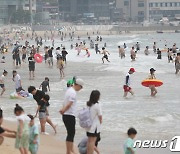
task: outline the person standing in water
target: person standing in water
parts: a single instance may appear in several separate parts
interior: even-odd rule
[[[125,58],[125,52],[124,48],[123,48],[119,46],[118,45],[119,53],[119,57],[121,57],[121,59]]]
[[[130,88],[130,79],[131,73],[132,75],[135,71],[135,69],[134,68],[130,68],[130,69],[127,75],[126,74],[125,83],[123,87],[124,91],[124,97],[127,97],[128,92],[132,94],[133,95],[134,95],[134,91],[133,93],[131,86]]]
[[[60,57],[58,61],[58,66],[60,73],[60,78],[64,78],[65,77],[64,70],[64,64],[63,57]]]
[[[154,41],[153,48],[154,53],[156,53],[156,41],[155,43]]]
[[[107,52],[103,46],[102,50],[102,54],[105,56],[102,57],[102,61],[104,65],[104,59],[105,59],[109,62],[110,62],[108,58],[108,53],[110,56],[110,53],[108,51]]]
[[[35,61],[33,53],[30,53],[30,57],[28,57],[29,67],[29,80],[33,79],[31,80],[33,80],[35,76],[34,72],[35,70]]]
[[[159,49],[158,47],[157,52],[157,56],[158,54],[157,59],[162,59],[162,54],[160,50]]]
[[[180,70],[180,53],[177,53],[177,55],[175,59],[175,67],[176,71],[175,74],[178,74]]]
[[[66,57],[68,53],[65,48],[64,46],[62,49],[62,56],[63,60],[65,63],[66,65]]]
[[[151,91],[151,96],[155,96],[157,93],[157,88],[156,90],[155,85],[150,85],[149,87]],[[153,68],[150,69],[150,74],[148,78],[149,79],[156,79],[155,75],[155,71],[157,71]]]
[[[44,92],[46,94],[48,92],[48,88],[50,92],[49,78],[47,77],[45,77],[45,79],[41,84],[39,88],[40,90],[42,87],[42,92]]]
[[[134,61],[135,61],[136,57],[136,55],[135,48],[133,46],[130,52],[131,56],[131,60]]]
[[[2,88],[2,92],[1,92],[0,96],[2,96],[6,89],[5,88],[5,82],[4,84],[5,80],[4,82],[6,76],[7,76],[8,73],[5,69],[1,77],[0,78],[0,87]]]
[[[144,50],[145,55],[149,55],[150,54],[149,50],[149,46],[146,46],[145,52]]]

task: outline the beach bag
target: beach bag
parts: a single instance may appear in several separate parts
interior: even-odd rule
[[[82,108],[84,109],[80,110],[78,117],[79,119],[79,123],[81,127],[87,129],[91,128],[92,124],[93,124],[93,120],[91,119],[90,108],[88,107],[86,108]]]

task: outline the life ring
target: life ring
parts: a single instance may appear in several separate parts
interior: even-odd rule
[[[152,86],[152,85],[156,87],[159,87],[164,84],[163,83],[161,80],[151,79],[145,79],[147,80],[143,80],[141,84],[146,87]]]
[[[42,63],[43,59],[43,58],[40,54],[36,54],[35,53],[34,58],[37,63]]]

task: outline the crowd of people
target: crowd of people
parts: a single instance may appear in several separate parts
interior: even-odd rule
[[[18,95],[22,97],[29,97],[30,93],[37,103],[37,109],[34,116],[32,115],[27,115],[22,107],[17,104],[14,109],[14,113],[17,118],[18,123],[18,127],[17,131],[10,130],[6,128],[1,127],[3,116],[3,111],[0,109],[0,144],[2,144],[4,137],[16,138],[16,147],[20,152],[22,154],[27,154],[29,150],[33,154],[37,154],[39,145],[39,131],[37,126],[34,121],[35,117],[39,117],[40,125],[41,128],[40,133],[44,135],[49,135],[46,131],[46,122],[50,125],[54,131],[55,135],[57,132],[57,125],[53,123],[49,116],[50,96],[46,93],[50,90],[49,77],[45,77],[45,79],[38,88],[43,90],[37,90],[35,86],[29,86],[28,91],[24,91],[20,76],[16,70],[13,70],[13,80],[15,83],[15,90]],[[61,45],[55,49],[55,41],[53,32],[51,31],[49,37],[47,32],[44,33],[44,37],[38,37],[36,33],[33,30],[31,38],[28,34],[24,45],[21,45],[21,40],[17,40],[12,51],[12,55],[13,63],[16,69],[21,68],[22,64],[28,61],[29,73],[29,80],[35,80],[35,68],[37,60],[34,54],[39,54],[42,47],[43,51],[44,62],[47,63],[50,68],[54,66],[54,59],[57,59],[56,65],[59,70],[61,79],[65,77],[64,69],[67,64],[67,57],[68,53],[65,46]],[[76,127],[75,129],[76,121],[77,99],[77,92],[84,88],[84,80],[75,77],[67,82],[67,89],[65,95],[63,107],[58,111],[62,115],[62,119],[67,131],[66,144],[66,154],[75,154],[74,144],[74,138],[76,134]],[[89,127],[85,127],[87,137],[86,137],[79,143],[78,147],[81,154],[92,154],[95,152],[99,154],[98,143],[100,140],[101,126],[103,121],[102,114],[101,104],[99,103],[100,99],[100,91],[96,90],[93,90],[87,103],[87,107],[89,112],[88,117],[92,120]],[[88,35],[88,39],[90,42],[90,48],[93,49],[96,54],[103,54],[102,63],[105,63],[104,58],[110,63],[109,57],[110,52],[106,50],[107,43],[105,42],[100,52],[98,42],[102,42],[103,38],[99,36],[93,41]],[[180,70],[180,54],[177,50],[176,44],[174,44],[172,48],[167,48],[167,44],[164,50],[167,52],[168,62],[175,62],[176,75]],[[138,132],[134,128],[130,128],[127,133],[128,134],[128,138],[124,146],[125,154],[134,154],[135,150],[133,147],[133,140]],[[132,74],[135,73],[135,68],[130,68],[125,78],[125,82],[123,86],[124,92],[124,97],[127,97],[128,93],[134,94],[130,80]],[[82,41],[75,44],[76,45],[71,44],[71,49],[75,48],[77,52],[77,56],[80,56],[83,49],[86,53],[85,55],[90,59],[91,54],[87,46],[86,41]],[[130,57],[133,63],[136,59],[136,55],[142,50],[139,42],[130,49]],[[5,79],[8,73],[5,69],[0,78],[0,87],[2,88],[1,95],[2,96],[6,90],[5,83]],[[122,46],[118,46],[119,57],[122,59],[126,58],[127,46],[125,42]],[[162,59],[162,51],[157,47],[157,43],[155,41],[153,45],[153,50],[157,55],[157,59]],[[150,67],[150,74],[147,79],[156,79],[155,74],[155,69]],[[157,94],[157,90],[154,85],[150,85],[149,87],[151,91],[151,96],[155,96]],[[150,53],[149,48],[147,45],[143,53],[148,56]],[[62,41],[67,37],[66,34],[58,33]],[[52,46],[46,46],[46,41],[51,38],[52,42]],[[3,44],[1,48],[4,57],[4,52],[8,52],[4,49],[7,44]],[[30,46],[29,40],[33,40],[37,43]],[[73,32],[72,34],[69,34],[70,40],[72,40],[74,36]],[[81,40],[79,36],[77,40]]]

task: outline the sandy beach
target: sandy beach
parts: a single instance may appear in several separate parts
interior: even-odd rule
[[[54,137],[49,135],[40,135],[40,143],[39,154],[65,154],[65,143],[58,140]],[[0,153],[3,154],[19,154],[19,150],[18,150],[14,148],[15,140],[16,139],[13,139],[5,138],[4,142],[0,148]],[[16,130],[16,124],[15,122],[5,121],[4,120],[3,126],[6,128],[11,128],[12,130]]]

